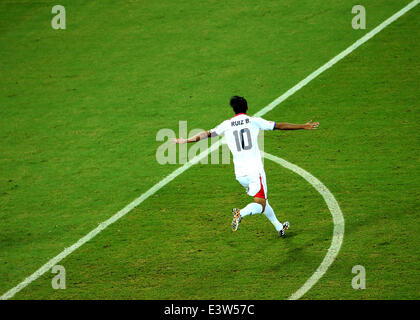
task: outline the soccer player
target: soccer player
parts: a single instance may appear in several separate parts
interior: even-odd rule
[[[236,114],[233,118],[226,120],[213,129],[202,132],[189,139],[179,138],[173,141],[179,144],[196,142],[211,137],[225,135],[225,139],[233,157],[236,179],[246,190],[248,195],[252,196],[254,201],[250,203],[242,209],[233,208],[233,214],[232,227],[233,231],[237,230],[242,219],[246,216],[263,213],[270,221],[274,226],[280,237],[284,236],[286,231],[290,226],[289,222],[280,223],[268,201],[266,177],[257,140],[259,132],[259,130],[296,130],[303,129],[310,130],[315,129],[319,126],[319,122],[312,123],[312,120],[304,124],[299,124],[281,123],[265,120],[261,118],[253,117],[247,115],[248,107],[247,101],[244,97],[234,96],[230,99],[230,104]]]

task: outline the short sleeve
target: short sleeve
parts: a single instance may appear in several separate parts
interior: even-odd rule
[[[273,121],[268,121],[262,118],[252,118],[252,121],[259,129],[264,130],[274,130],[276,123]]]
[[[223,135],[226,130],[226,124],[227,122],[225,121],[223,122],[214,128],[210,130],[210,133],[214,133],[218,136],[219,136]]]

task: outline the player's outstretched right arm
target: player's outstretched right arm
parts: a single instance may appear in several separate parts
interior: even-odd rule
[[[188,139],[182,138],[173,139],[173,142],[179,144],[189,143],[196,142],[206,139],[211,136],[211,135],[210,131],[205,131],[201,132],[191,138]]]
[[[304,124],[300,124],[282,123],[276,123],[274,129],[281,130],[300,130],[298,129],[312,130],[318,128],[319,124],[319,122],[312,122],[312,120],[310,120],[310,121]]]

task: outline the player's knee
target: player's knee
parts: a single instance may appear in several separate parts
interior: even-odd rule
[[[258,203],[262,205],[262,212],[266,211],[265,210],[266,203],[266,199],[260,198],[258,197],[254,197],[254,202]]]

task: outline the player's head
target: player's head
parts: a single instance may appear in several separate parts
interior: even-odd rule
[[[235,113],[235,114],[242,113],[246,113],[248,109],[248,107],[246,99],[244,97],[236,96],[232,96],[230,100],[230,105]]]

